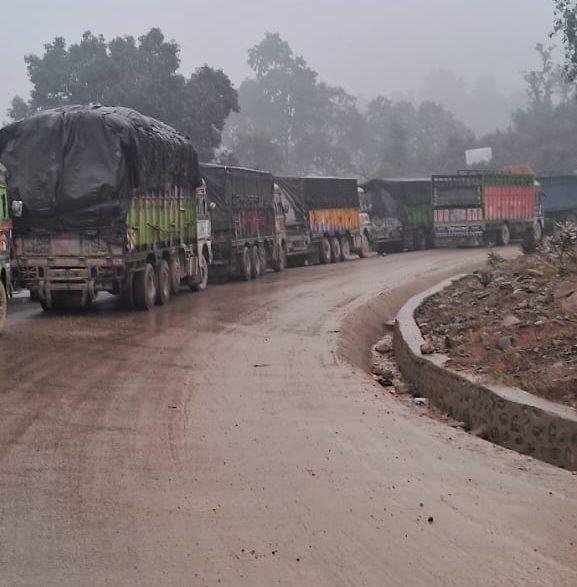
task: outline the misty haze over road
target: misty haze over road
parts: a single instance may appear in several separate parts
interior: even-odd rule
[[[452,86],[474,92],[479,77],[489,75],[495,79],[494,91],[503,96],[503,104],[494,116],[496,125],[489,121],[465,120],[475,131],[486,131],[503,122],[509,103],[512,109],[521,102],[524,85],[521,73],[535,66],[537,59],[533,49],[537,42],[547,43],[553,20],[552,0],[504,0],[500,2],[481,0],[407,0],[401,3],[394,0],[358,0],[352,3],[341,0],[251,0],[242,4],[232,0],[218,0],[208,3],[167,0],[161,4],[147,0],[101,0],[97,6],[70,0],[31,0],[25,3],[13,4],[4,12],[5,24],[1,44],[3,82],[0,92],[0,120],[8,119],[5,114],[12,97],[17,94],[27,97],[30,89],[23,57],[30,53],[41,54],[44,43],[51,42],[55,36],[62,36],[70,43],[77,42],[85,29],[109,38],[126,35],[140,36],[152,27],[160,27],[168,39],[174,38],[181,46],[182,71],[187,74],[204,63],[224,70],[236,86],[251,72],[246,64],[247,50],[261,39],[265,32],[279,32],[291,45],[297,55],[303,55],[324,81],[341,87],[364,100],[369,100],[377,94],[439,100],[445,98],[440,91],[432,95],[429,74],[434,71],[432,88],[440,86],[447,70],[453,73]],[[464,118],[457,104],[446,104],[459,117]]]

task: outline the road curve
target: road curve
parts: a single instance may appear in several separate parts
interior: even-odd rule
[[[0,342],[0,585],[8,587],[127,586],[312,586],[436,587],[527,586],[574,587],[577,583],[577,478],[569,473],[487,443],[423,417],[387,396],[361,371],[339,358],[340,337],[362,338],[345,316],[383,291],[392,317],[403,297],[483,260],[487,251],[425,251],[270,274],[258,282],[218,285],[200,294],[185,294],[148,314],[126,313],[106,300],[87,314],[48,316],[32,308],[13,312]]]

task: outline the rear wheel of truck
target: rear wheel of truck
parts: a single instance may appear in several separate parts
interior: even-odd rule
[[[337,262],[341,260],[341,251],[340,242],[338,238],[339,237],[333,237],[331,240],[331,251],[332,253],[331,258],[331,262]]]
[[[206,289],[208,282],[208,264],[204,255],[201,254],[199,258],[199,281],[193,282],[190,287],[194,291],[202,291]]]
[[[540,221],[536,221],[533,227],[533,230],[534,236],[536,243],[540,243],[542,241],[543,237],[543,229],[542,225]]]
[[[362,233],[361,242],[361,248],[359,252],[359,258],[363,258],[367,257],[372,250],[372,246],[367,233],[366,231]]]
[[[176,294],[180,292],[181,278],[181,266],[179,260],[174,257],[170,259],[168,264],[169,270],[169,275],[171,291],[172,294]]]
[[[163,259],[157,263],[156,268],[157,280],[156,303],[158,305],[165,305],[169,303],[171,295],[171,284],[169,267],[167,261]]]
[[[510,241],[510,231],[508,223],[503,223],[503,224],[498,232],[497,237],[497,244],[500,246],[507,246]]]
[[[147,263],[144,269],[135,273],[133,281],[133,290],[134,304],[136,309],[142,311],[150,310],[154,307],[155,303],[157,287],[157,280],[153,266],[149,263]]]
[[[135,308],[134,300],[133,283],[134,274],[131,272],[129,272],[123,284],[120,293],[120,298],[119,302],[121,307],[128,310],[134,310]]]
[[[262,276],[264,272],[263,261],[260,249],[256,244],[251,247],[251,274],[254,279],[258,278]]]
[[[331,248],[331,244],[328,238],[323,238],[320,245],[320,262],[323,264],[327,264],[331,262],[332,251]]]
[[[0,333],[3,329],[5,324],[7,314],[7,310],[8,302],[6,289],[3,282],[0,280]]]
[[[242,279],[247,281],[250,280],[252,272],[251,252],[249,247],[245,247],[242,254],[241,258],[241,262],[240,273]]]
[[[277,245],[276,250],[276,257],[273,262],[273,267],[274,271],[279,272],[284,270],[287,266],[287,262],[286,251],[282,245]]]
[[[341,252],[341,260],[344,261],[348,259],[350,255],[350,242],[347,236],[341,238],[340,244]]]

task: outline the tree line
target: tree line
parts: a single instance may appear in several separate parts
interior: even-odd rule
[[[44,109],[67,104],[99,104],[127,106],[168,123],[190,137],[202,160],[234,164],[288,174],[352,175],[365,178],[374,177],[426,176],[432,173],[452,172],[464,167],[464,150],[481,146],[493,147],[493,168],[512,163],[527,163],[541,173],[570,173],[577,170],[577,104],[575,88],[577,77],[577,2],[573,0],[554,0],[555,18],[552,32],[560,34],[566,54],[563,67],[554,63],[551,46],[537,45],[540,67],[524,74],[528,105],[512,113],[509,128],[479,137],[442,105],[433,101],[413,102],[378,96],[362,107],[345,89],[324,83],[302,57],[294,54],[289,44],[277,34],[267,33],[262,41],[248,51],[248,63],[253,73],[235,89],[226,73],[206,65],[185,76],[180,70],[180,46],[174,41],[167,41],[158,27],[139,37],[118,37],[108,41],[87,31],[78,43],[69,45],[60,36],[44,46],[44,54],[24,57],[32,89],[29,99],[15,96],[8,114],[13,119],[24,118]]]

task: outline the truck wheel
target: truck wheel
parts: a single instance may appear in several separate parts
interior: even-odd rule
[[[251,274],[254,279],[258,278],[262,276],[264,272],[263,269],[263,261],[260,249],[256,244],[251,247]]]
[[[320,245],[320,260],[321,264],[327,264],[331,262],[331,244],[328,238],[323,238]]]
[[[251,254],[249,247],[245,247],[242,254],[241,263],[241,278],[246,281],[250,280],[252,271]]]
[[[338,238],[339,237],[333,237],[331,240],[331,249],[332,253],[331,260],[333,262],[337,262],[341,260],[341,251],[340,242]]]
[[[7,314],[7,310],[8,302],[6,289],[2,281],[0,281],[0,333],[3,329],[5,324]]]
[[[277,256],[273,263],[273,267],[274,271],[279,272],[284,271],[287,265],[287,261],[286,252],[282,245],[277,245],[277,248],[276,252]]]
[[[340,243],[341,255],[341,261],[344,261],[348,259],[350,255],[350,243],[349,239],[346,236],[341,239]]]
[[[131,272],[129,272],[123,284],[120,293],[120,306],[127,310],[135,310],[133,284],[134,274]]]
[[[153,266],[149,263],[147,263],[144,269],[135,273],[133,281],[133,294],[135,307],[137,310],[144,311],[151,310],[155,303],[157,287],[157,280]]]
[[[510,231],[508,223],[503,223],[497,235],[497,244],[500,246],[507,246],[510,241]]]
[[[193,291],[201,291],[206,289],[208,282],[208,264],[204,255],[201,254],[199,258],[199,264],[200,280],[193,283],[190,286]]]
[[[169,303],[171,294],[171,284],[169,267],[167,261],[163,259],[157,263],[156,268],[157,280],[156,303],[158,305],[165,305]]]
[[[361,249],[359,253],[360,258],[364,258],[368,256],[372,249],[371,243],[366,232],[363,232],[362,236]]]
[[[170,259],[168,266],[169,266],[169,275],[171,291],[172,294],[176,294],[180,292],[181,278],[181,268],[179,260],[174,257]]]
[[[533,227],[534,236],[536,243],[540,243],[542,241],[543,237],[543,229],[542,225],[540,221],[535,222],[535,223]]]

